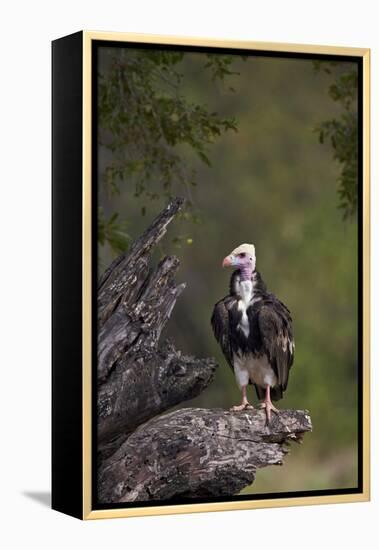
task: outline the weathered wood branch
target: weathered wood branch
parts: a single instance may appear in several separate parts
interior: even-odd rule
[[[130,289],[118,298],[118,302],[112,313],[99,330],[98,341],[98,379],[100,383],[104,382],[119,358],[123,356],[132,348],[134,353],[138,349],[149,349],[155,351],[158,345],[161,332],[169,318],[177,298],[185,288],[184,284],[176,286],[173,278],[179,265],[178,259],[174,257],[165,257],[159,264],[154,274],[136,273],[128,266],[129,276],[133,282],[139,280],[140,292],[135,297],[131,298]]]
[[[125,304],[132,305],[138,298],[140,292],[148,278],[150,271],[149,261],[151,251],[166,233],[168,225],[172,220],[180,209],[185,200],[178,198],[171,202],[161,214],[157,217],[140,238],[135,241],[128,252],[120,256],[112,263],[99,280],[98,293],[98,323],[100,329],[103,324],[112,314],[122,298]]]
[[[109,456],[120,444],[120,436],[124,439],[139,425],[158,414],[167,410],[173,406],[198,395],[211,383],[217,364],[211,359],[197,359],[183,355],[167,343],[163,348],[156,352],[145,352],[128,354],[120,360],[106,384],[100,386],[98,398],[98,430],[99,450],[103,456]]]
[[[154,271],[150,266],[151,251],[165,233],[168,225],[182,205],[182,199],[176,199],[159,215],[147,230],[133,245],[129,253],[116,259],[100,280],[98,294],[98,359],[97,363],[98,381],[98,447],[100,460],[114,452],[135,428],[150,418],[167,410],[177,404],[194,397],[206,388],[212,380],[217,365],[213,359],[199,359],[183,355],[168,343],[160,344],[161,333],[169,318],[178,297],[185,288],[185,284],[175,284],[175,275],[180,262],[175,256],[167,256],[161,260]]]
[[[283,410],[272,418],[271,425],[267,426],[264,411],[250,410],[238,413],[217,409],[182,409],[151,420],[139,427],[115,453],[104,462],[100,471],[98,488],[101,501],[112,503],[122,503],[138,501],[167,500],[173,498],[202,498],[235,495],[254,481],[256,470],[269,465],[281,464],[288,451],[288,441],[301,439],[304,433],[312,430],[310,417],[307,411]]]

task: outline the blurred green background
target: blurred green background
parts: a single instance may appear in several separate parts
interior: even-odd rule
[[[325,121],[341,114],[341,106],[330,98],[327,92],[334,77],[333,71],[349,70],[349,63],[341,64],[330,72],[316,71],[312,60],[274,57],[233,57],[229,72],[224,80],[211,79],[204,68],[204,53],[185,53],[180,61],[181,93],[190,101],[203,105],[220,116],[235,119],[237,131],[222,131],[207,149],[208,165],[185,144],[171,145],[189,169],[194,171],[195,185],[185,191],[192,201],[192,215],[173,222],[155,257],[172,252],[180,257],[181,264],[177,280],[188,284],[177,303],[164,335],[174,341],[177,348],[188,354],[216,357],[220,365],[213,383],[201,396],[181,406],[228,407],[239,402],[240,396],[234,378],[212,334],[210,319],[214,303],[227,294],[231,271],[221,269],[222,259],[242,242],[250,242],[256,245],[257,267],[267,285],[290,309],[293,317],[296,346],[295,362],[290,374],[289,386],[279,407],[310,410],[314,432],[305,436],[303,445],[293,445],[283,466],[259,470],[254,484],[242,492],[255,493],[355,487],[357,482],[357,223],[354,217],[344,220],[339,205],[337,185],[341,167],[333,158],[332,146],[320,143],[315,128]],[[138,236],[168,201],[156,186],[157,196],[150,200],[134,191],[133,176],[122,180],[116,194],[100,184],[115,153],[103,141],[99,146],[99,202],[106,218],[117,212],[120,223],[125,223],[131,240]],[[121,49],[104,50],[99,57],[99,72],[106,75]],[[106,241],[99,249],[100,272],[108,265],[114,256]]]

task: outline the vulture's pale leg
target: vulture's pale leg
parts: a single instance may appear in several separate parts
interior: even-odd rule
[[[272,404],[270,394],[270,385],[266,385],[266,392],[265,399],[263,403],[260,404],[261,408],[265,408],[266,412],[266,417],[268,425],[269,424],[271,420],[271,411],[277,414],[279,412],[277,408]]]
[[[231,411],[241,411],[247,409],[251,409],[255,408],[248,402],[247,396],[246,394],[247,386],[242,386],[242,401],[241,405],[232,406]]]

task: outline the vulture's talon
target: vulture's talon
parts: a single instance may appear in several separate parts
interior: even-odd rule
[[[232,412],[237,412],[245,410],[250,410],[255,408],[249,403],[242,403],[241,405],[237,405],[233,406],[230,410]]]
[[[275,413],[275,414],[279,414],[279,410],[270,402],[266,401],[260,404],[260,408],[261,408],[266,410],[266,424],[269,425],[271,421],[271,411]]]

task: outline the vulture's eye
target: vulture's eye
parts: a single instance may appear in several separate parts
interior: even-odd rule
[[[242,258],[244,258],[246,255],[246,253],[241,253],[238,255]]]

